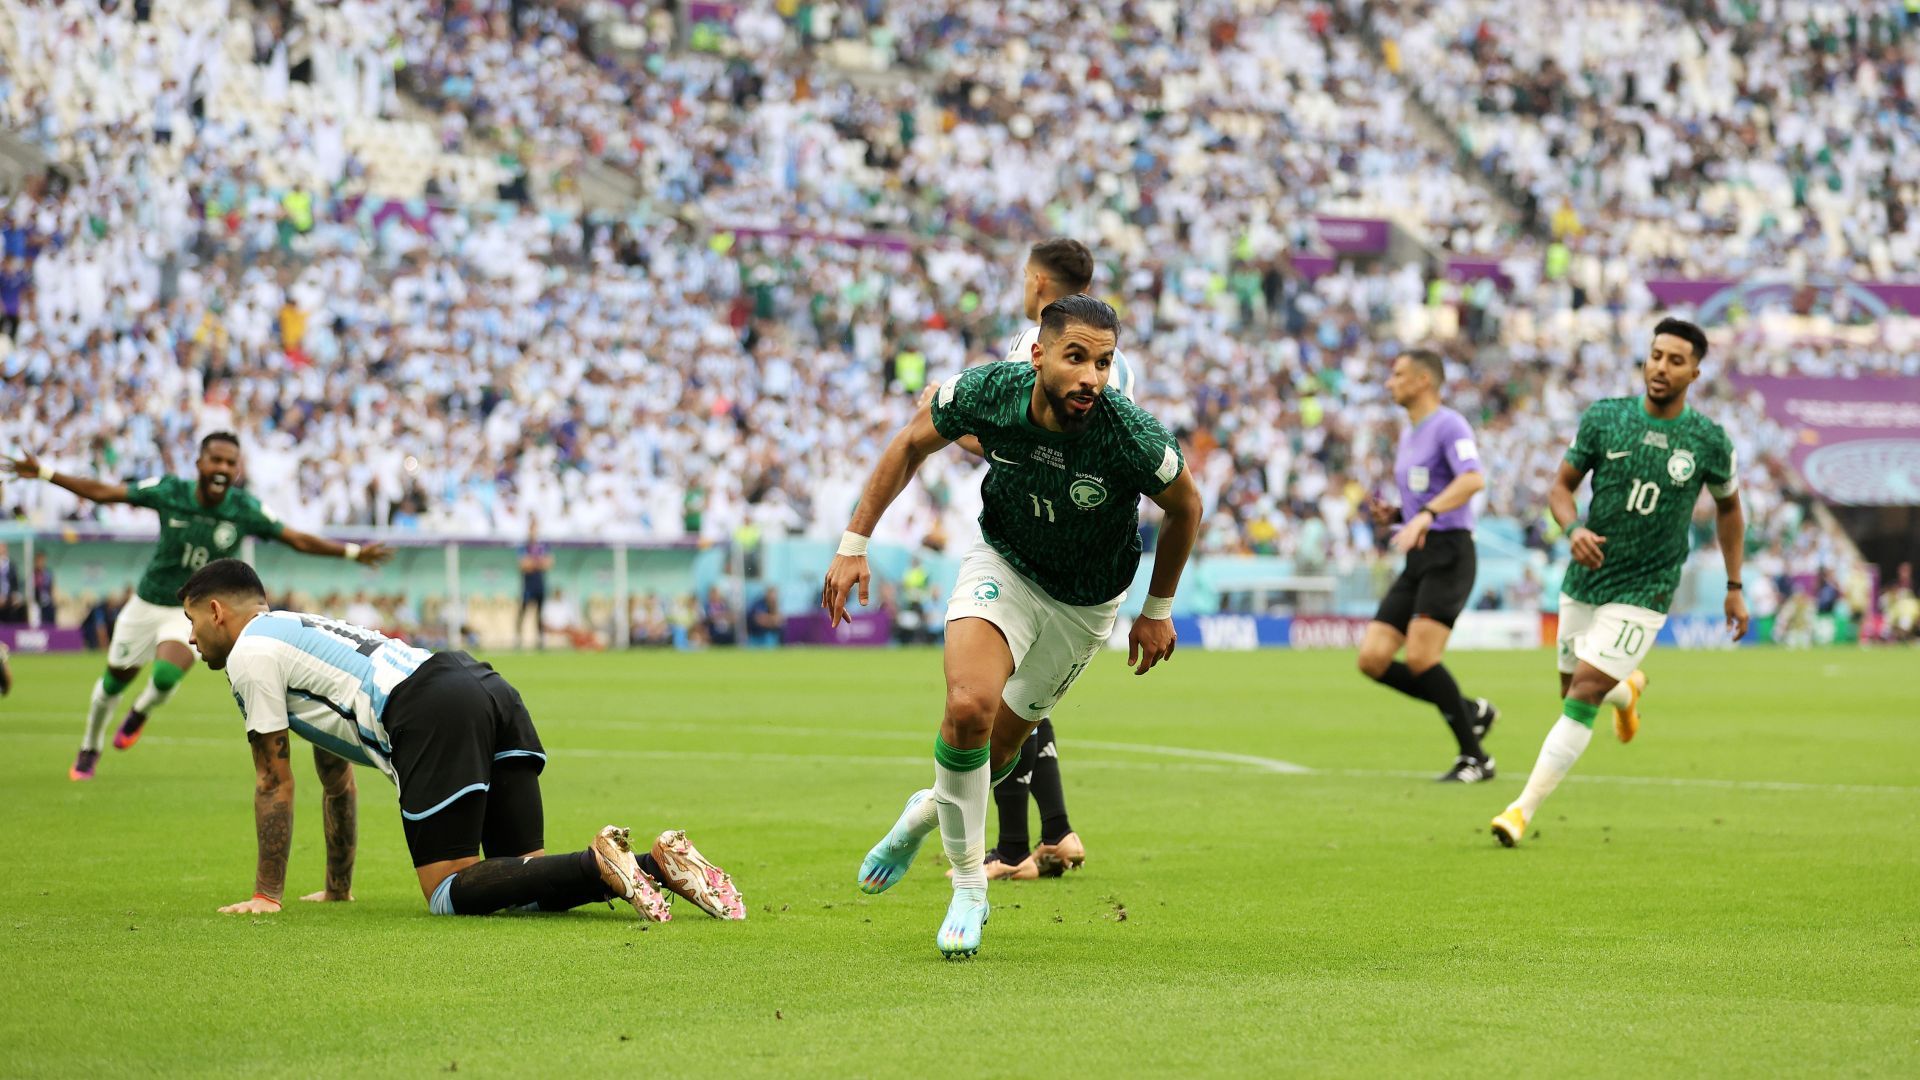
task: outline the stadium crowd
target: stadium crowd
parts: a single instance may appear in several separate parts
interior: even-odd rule
[[[1014,327],[1019,258],[1037,235],[1081,235],[1103,260],[1095,288],[1120,308],[1144,403],[1183,435],[1210,508],[1203,552],[1283,554],[1309,566],[1358,566],[1378,556],[1359,504],[1385,478],[1400,417],[1381,384],[1400,343],[1452,321],[1450,400],[1481,425],[1485,458],[1512,478],[1491,488],[1487,510],[1519,521],[1529,547],[1553,542],[1538,513],[1573,417],[1594,397],[1636,392],[1635,363],[1655,307],[1639,280],[1657,269],[1736,273],[1816,227],[1831,242],[1816,268],[1866,274],[1910,231],[1911,162],[1888,161],[1876,126],[1817,173],[1887,220],[1781,213],[1772,175],[1735,181],[1706,165],[1638,180],[1665,106],[1686,97],[1715,141],[1777,83],[1744,76],[1781,50],[1738,26],[1712,22],[1702,55],[1631,57],[1606,50],[1617,6],[1558,10],[1568,37],[1539,57],[1514,29],[1518,6],[1432,2],[1430,24],[1367,3],[1285,4],[1258,20],[1231,3],[1099,3],[1108,41],[1074,33],[1086,4],[748,5],[715,55],[674,48],[656,8],[634,5],[648,44],[637,51],[590,55],[573,7],[298,1],[229,24],[208,0],[136,24],[133,11],[4,2],[0,12],[16,30],[0,100],[7,123],[68,167],[6,203],[1,374],[15,408],[0,417],[0,444],[39,448],[61,468],[126,475],[186,470],[195,433],[233,427],[246,437],[250,482],[299,528],[387,525],[455,535],[519,535],[535,516],[555,535],[724,541],[744,526],[769,535],[837,535],[870,462],[924,383],[995,355]],[[538,204],[491,202],[427,169],[439,195],[469,197],[418,222],[358,212],[374,167],[328,130],[354,114],[395,115],[403,84],[430,104],[445,154],[500,154],[536,168]],[[1702,402],[1738,439],[1754,539],[1786,576],[1857,571],[1791,488],[1782,433],[1718,377]],[[1310,278],[1290,258],[1311,244],[1311,214],[1393,210],[1439,245],[1506,255],[1511,288],[1432,281],[1415,265],[1353,264]],[[977,466],[957,454],[938,457],[880,539],[941,548],[967,534],[977,507]],[[1431,107],[1499,144],[1473,157],[1553,213],[1545,242],[1515,235],[1492,195],[1424,131],[1396,73],[1414,70]],[[1838,78],[1834,59],[1783,76],[1809,120],[1767,146],[1806,147],[1809,128],[1852,130],[1868,103],[1903,94],[1915,68],[1888,61],[1876,84]],[[1898,370],[1911,350],[1766,341],[1709,363],[1812,370]],[[632,175],[650,212],[604,221],[578,212],[564,179],[589,158]],[[819,61],[819,49],[851,38],[878,45],[906,77],[869,93]],[[80,513],[129,522],[43,486],[9,485],[8,505],[42,523]],[[1566,117],[1608,116],[1586,172],[1559,167]],[[219,88],[237,82],[276,98],[285,124],[236,120]],[[322,35],[346,58],[337,66],[289,59],[299,37]],[[1548,86],[1518,77],[1538,59],[1591,76]],[[1887,30],[1875,21],[1848,48],[1878,56]],[[1775,216],[1733,214],[1743,182]],[[679,606],[635,622],[695,627]],[[1070,40],[1075,47],[1039,56],[1031,43]],[[76,36],[100,51],[75,64]],[[239,40],[195,27],[243,26]]]

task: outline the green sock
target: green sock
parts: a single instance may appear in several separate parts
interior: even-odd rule
[[[1020,756],[1016,753],[1002,768],[992,774],[991,785],[997,787],[1017,770],[1020,762]]]
[[[100,682],[103,693],[109,697],[114,697],[119,695],[130,685],[130,681],[117,678],[112,671],[108,670],[101,677]]]
[[[136,699],[133,709],[142,713],[148,713],[167,702],[184,677],[186,671],[167,660],[156,660],[149,684]]]
[[[1592,727],[1598,712],[1598,705],[1574,699],[1569,697],[1563,700],[1563,711],[1562,715],[1588,728]]]
[[[989,745],[971,749],[957,749],[947,744],[943,737],[937,736],[934,754],[937,764],[945,768],[958,772],[964,772],[981,768],[989,763],[991,750]]]

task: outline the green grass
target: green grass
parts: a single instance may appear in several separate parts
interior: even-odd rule
[[[1547,654],[1467,654],[1452,659],[1464,685],[1506,709],[1491,744],[1503,766],[1496,784],[1464,790],[1427,783],[1451,753],[1441,725],[1422,707],[1363,682],[1343,653],[1183,654],[1150,678],[1134,679],[1110,656],[1085,677],[1057,715],[1073,819],[1092,852],[1087,868],[1065,880],[996,885],[984,952],[970,963],[943,963],[932,945],[947,889],[934,848],[893,893],[865,898],[852,885],[860,856],[928,777],[941,670],[936,652],[496,657],[530,703],[553,758],[544,777],[549,848],[575,849],[609,820],[645,833],[682,825],[747,891],[751,920],[722,925],[682,904],[674,922],[645,929],[628,910],[469,919],[428,917],[408,863],[389,785],[364,771],[357,901],[254,918],[214,914],[252,891],[251,760],[222,677],[197,670],[136,751],[108,755],[91,785],[65,779],[96,658],[16,658],[17,692],[0,705],[0,772],[8,871],[0,880],[0,1075],[498,1075],[882,1075],[1451,1074],[1920,1074],[1920,726],[1913,713],[1913,652],[1657,653],[1644,733],[1627,749],[1603,732],[1520,850],[1497,849],[1486,823],[1519,788],[1557,708]],[[315,781],[302,760],[290,892],[319,888],[323,861]],[[1290,776],[1239,758],[1159,754],[1155,746],[1284,760],[1321,771]]]

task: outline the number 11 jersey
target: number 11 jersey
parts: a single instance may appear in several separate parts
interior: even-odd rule
[[[1575,468],[1592,472],[1592,499],[1583,525],[1606,540],[1600,569],[1570,565],[1561,590],[1575,600],[1595,605],[1621,603],[1666,613],[1690,550],[1689,531],[1693,511],[1703,485],[1718,500],[1737,491],[1735,452],[1723,428],[1689,407],[1670,421],[1648,416],[1641,397],[1600,399],[1586,411],[1564,459]]]
[[[1028,413],[1037,376],[1031,364],[993,363],[969,369],[943,385],[931,408],[934,425],[943,438],[976,435],[990,467],[982,486],[981,528],[985,541],[1018,571],[1059,602],[1077,607],[1104,604],[1125,592],[1133,580],[1143,548],[1138,527],[1139,497],[1158,495],[1176,479],[1185,464],[1176,440],[1158,421],[1122,394],[1101,394],[1084,429],[1070,433],[1049,431],[1035,424]]]

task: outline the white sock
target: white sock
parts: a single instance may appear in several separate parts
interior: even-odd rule
[[[108,695],[105,690],[103,679],[97,680],[93,690],[81,749],[99,751],[103,749],[105,729],[120,698],[120,694]]]
[[[985,825],[990,789],[990,770],[985,763],[965,771],[958,771],[937,763],[933,803],[936,807],[945,852],[953,870],[953,887],[957,890],[964,888],[986,889],[987,883],[983,863],[985,847]]]
[[[1530,821],[1543,800],[1555,789],[1587,747],[1592,737],[1591,728],[1563,715],[1547,735],[1529,779],[1520,797],[1512,806],[1519,806]]]
[[[178,689],[177,684],[173,689],[165,690],[159,690],[151,680],[137,697],[133,708],[143,713],[149,713],[156,708],[166,703]]]
[[[1631,702],[1631,688],[1628,680],[1623,679],[1616,683],[1603,699],[1602,704],[1617,709],[1626,709]]]

